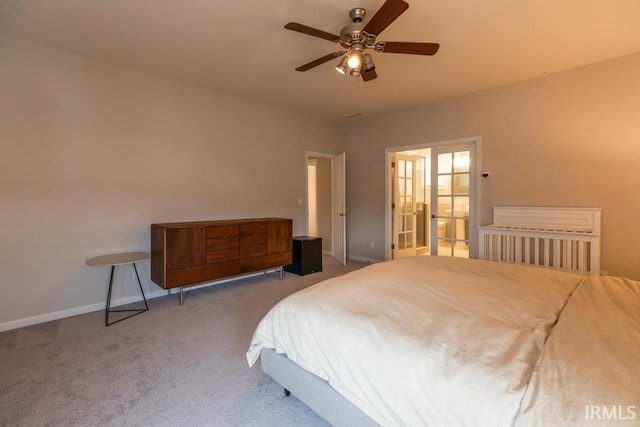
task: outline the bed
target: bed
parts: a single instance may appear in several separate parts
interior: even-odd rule
[[[640,282],[621,278],[581,274],[514,263],[444,257],[417,256],[375,264],[314,285],[281,300],[258,324],[246,354],[250,367],[260,358],[263,371],[335,426],[532,426],[637,425],[640,417]]]

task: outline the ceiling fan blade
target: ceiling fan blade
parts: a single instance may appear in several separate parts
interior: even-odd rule
[[[376,43],[375,50],[379,52],[408,54],[423,55],[434,55],[439,49],[439,44],[437,43],[402,42],[380,42]]]
[[[337,51],[324,56],[308,63],[298,67],[294,70],[298,71],[303,72],[322,64],[340,56],[347,52],[344,51]]]
[[[376,72],[374,68],[373,70],[368,71],[364,70],[361,74],[362,79],[366,82],[377,78],[378,77]]]
[[[334,42],[339,42],[340,36],[333,34],[301,24],[293,22],[285,24],[284,28],[312,36],[322,38]]]
[[[409,8],[409,4],[403,0],[386,0],[386,1],[365,26],[362,30],[368,33],[377,36],[394,21],[405,11]]]

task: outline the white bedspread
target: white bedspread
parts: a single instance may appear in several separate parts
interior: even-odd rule
[[[326,380],[340,393],[380,424],[391,426],[509,426],[515,422],[520,402],[550,330],[571,293],[583,277],[555,271],[485,261],[438,257],[412,257],[373,265],[318,284],[289,296],[274,307],[258,325],[247,354],[249,365],[255,364],[262,347],[273,348],[305,369]]]
[[[586,281],[574,292],[547,342],[541,359],[536,367],[528,390],[522,403],[521,413],[518,418],[517,426],[537,427],[558,426],[640,426],[640,283],[623,278],[611,277],[594,277]]]

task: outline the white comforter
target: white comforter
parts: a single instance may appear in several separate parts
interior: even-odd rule
[[[640,426],[640,282],[616,277],[593,277],[583,282],[571,297],[547,343],[541,358],[536,367],[523,401],[516,425],[531,427],[560,426],[564,427],[599,426]]]
[[[584,279],[580,276],[543,269],[475,260],[438,257],[413,257],[378,264],[323,282],[289,296],[274,307],[258,325],[247,354],[249,365],[255,364],[262,348],[274,348],[305,369],[326,380],[341,394],[380,424],[391,426],[513,426],[533,370],[552,327],[574,289]]]

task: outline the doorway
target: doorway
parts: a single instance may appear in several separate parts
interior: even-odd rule
[[[345,209],[346,203],[345,178],[345,154],[333,155],[311,152],[307,152],[306,160],[307,180],[307,234],[313,236],[322,238],[322,252],[331,256],[343,265],[346,265],[346,213]]]
[[[476,231],[477,205],[477,196],[476,175],[478,160],[477,152],[480,137],[466,139],[440,142],[411,147],[405,147],[387,150],[387,190],[386,259],[393,259],[405,256],[426,254],[444,256],[467,257],[477,257]]]

